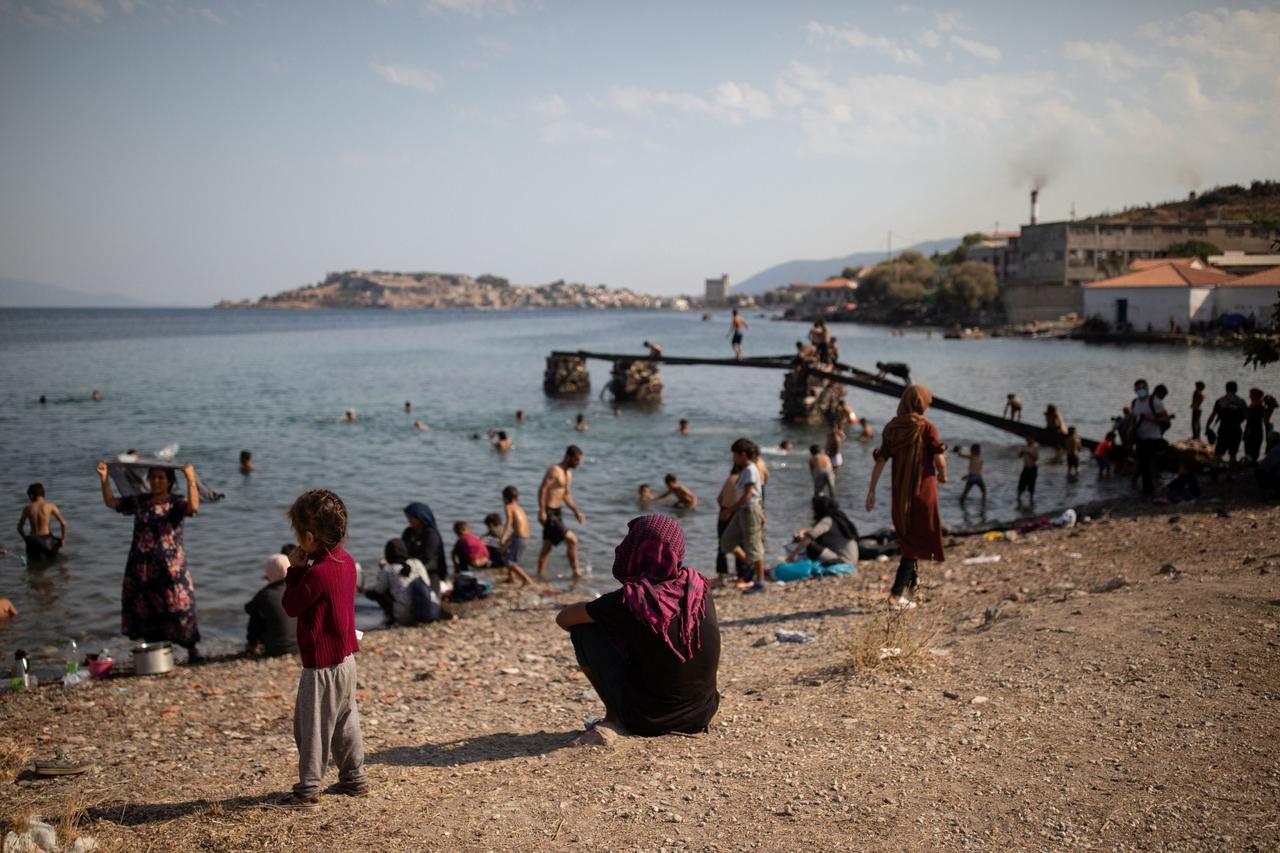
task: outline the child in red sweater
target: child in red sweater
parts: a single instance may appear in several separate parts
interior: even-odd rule
[[[299,781],[281,805],[310,812],[318,808],[320,787],[331,754],[340,774],[335,792],[355,796],[366,796],[369,788],[364,766],[362,735],[355,697],[357,675],[354,654],[359,650],[354,624],[355,560],[340,546],[346,535],[347,517],[345,505],[337,495],[324,489],[301,494],[287,513],[300,546],[292,552],[282,602],[286,614],[297,619],[297,641],[303,665],[295,707],[294,734],[299,756]]]

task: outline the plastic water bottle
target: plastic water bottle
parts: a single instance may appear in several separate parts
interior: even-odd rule
[[[72,638],[68,642],[67,650],[66,671],[62,679],[62,685],[65,687],[71,687],[79,684],[83,679],[83,675],[80,671],[78,643]]]

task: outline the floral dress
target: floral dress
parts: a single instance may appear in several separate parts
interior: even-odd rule
[[[192,579],[186,567],[183,540],[183,523],[187,515],[188,505],[185,497],[177,496],[155,504],[147,497],[126,497],[117,501],[116,511],[134,517],[133,539],[123,580],[122,599],[122,632],[131,639],[154,641],[166,640],[189,648],[200,640]]]

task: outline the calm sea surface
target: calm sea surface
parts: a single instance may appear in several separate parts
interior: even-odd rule
[[[807,446],[821,435],[779,422],[780,371],[665,366],[662,406],[613,415],[598,393],[608,382],[607,364],[591,362],[593,393],[579,401],[550,400],[540,390],[545,356],[555,347],[638,353],[645,338],[660,342],[671,355],[729,355],[726,314],[703,323],[698,314],[563,312],[522,314],[169,310],[0,310],[0,516],[8,519],[0,536],[0,594],[13,600],[22,615],[0,626],[4,661],[21,645],[46,658],[68,634],[122,654],[128,645],[119,632],[120,582],[130,542],[131,521],[103,507],[93,465],[131,447],[147,453],[176,442],[205,482],[228,496],[187,522],[185,536],[206,648],[228,651],[243,643],[244,603],[261,584],[262,562],[292,536],[283,513],[298,492],[322,486],[339,492],[350,509],[349,551],[366,566],[375,566],[384,542],[405,526],[401,508],[415,499],[431,504],[443,528],[463,518],[479,529],[485,513],[501,510],[500,490],[514,483],[532,517],[541,473],[573,441],[587,454],[575,478],[575,496],[585,514],[583,560],[595,568],[589,589],[608,588],[613,549],[637,509],[635,488],[673,471],[710,507],[730,464],[729,443],[748,435],[768,450],[770,555],[778,555],[793,529],[808,522]],[[954,401],[998,412],[1008,391],[1018,390],[1035,421],[1051,401],[1087,436],[1100,437],[1139,375],[1170,385],[1175,437],[1189,433],[1187,405],[1195,379],[1206,380],[1214,394],[1229,379],[1250,380],[1237,353],[1156,347],[1091,347],[1075,343],[1014,340],[949,341],[921,334],[895,338],[878,328],[837,326],[845,362],[867,367],[879,359],[910,362],[914,378]],[[985,446],[990,497],[984,512],[973,497],[962,511],[956,483],[943,487],[943,520],[956,525],[1015,517],[1016,438],[944,413],[935,413],[944,441]],[[69,520],[70,534],[62,562],[45,570],[24,569],[14,528],[32,481],[40,481]],[[876,513],[862,511],[872,447],[851,439],[837,492],[864,531],[887,525],[887,480]],[[1091,468],[1073,485],[1059,465],[1041,471],[1038,505],[1045,510],[1127,490],[1123,482],[1097,484]],[[789,354],[806,326],[752,317],[745,348],[748,355]],[[713,572],[715,514],[704,508],[682,516],[691,565]],[[895,411],[895,400],[852,390],[852,406],[879,428]],[[514,436],[515,450],[502,457],[472,435],[503,427]],[[243,477],[236,464],[240,449],[252,449],[259,470]],[[361,626],[378,624],[376,605],[357,604]],[[583,435],[571,427],[576,412],[585,412],[592,427]],[[562,549],[550,563],[554,575],[568,574]],[[676,434],[680,417],[691,420],[691,435]],[[339,421],[348,407],[360,414],[354,425]],[[775,450],[785,437],[797,445],[789,455]],[[411,428],[415,417],[431,425],[425,434]],[[527,411],[528,423],[516,426],[515,409]]]

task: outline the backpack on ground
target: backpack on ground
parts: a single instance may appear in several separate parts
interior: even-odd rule
[[[415,622],[422,623],[440,620],[442,613],[442,608],[439,598],[423,578],[417,577],[409,584],[410,606],[411,614]]]

